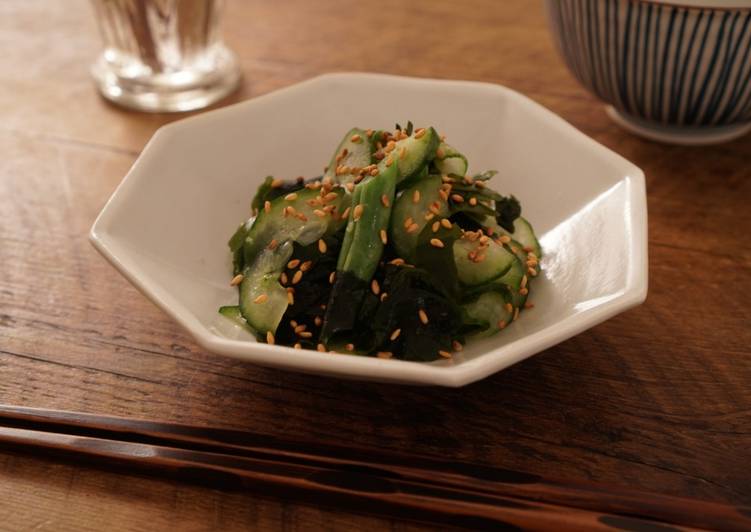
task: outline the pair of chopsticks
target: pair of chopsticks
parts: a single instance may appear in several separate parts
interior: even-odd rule
[[[371,450],[304,444],[241,431],[138,420],[81,413],[0,405],[0,447],[84,459],[88,462],[161,474],[229,489],[245,489],[365,513],[472,528],[518,527],[528,529],[573,528],[583,530],[630,529],[654,525],[732,530],[751,530],[751,509],[606,487],[545,480],[538,476],[481,465]]]

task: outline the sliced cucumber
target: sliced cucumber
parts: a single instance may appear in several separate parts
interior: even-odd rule
[[[531,249],[538,259],[542,257],[542,249],[531,225],[525,218],[520,216],[513,221],[514,229],[513,233],[510,233],[499,227],[499,231],[504,234],[506,234],[521,244],[522,248]]]
[[[340,215],[349,205],[350,197],[342,187],[336,187],[332,191],[337,196],[325,202],[325,207],[334,206],[333,212],[326,216],[320,217],[314,211],[324,208],[320,190],[305,188],[293,193],[295,200],[288,200],[289,196],[279,197],[270,202],[270,210],[261,209],[248,233],[243,246],[246,266],[251,264],[257,254],[274,240],[280,243],[290,239],[304,246],[313,243],[324,235],[336,232],[344,222]],[[284,215],[284,210],[290,206],[294,212]]]
[[[436,157],[433,163],[436,169],[440,174],[447,175],[452,175],[464,177],[467,173],[468,169],[468,162],[465,156],[447,143],[441,142],[437,151],[441,155]]]
[[[397,168],[393,164],[377,176],[357,185],[353,195],[353,201],[337,266],[338,271],[353,273],[357,278],[369,282],[379,262],[384,245],[381,239],[381,231],[388,228],[394,201]]]
[[[498,279],[497,283],[506,286],[510,292],[512,305],[516,308],[523,308],[527,295],[521,293],[522,283],[528,288],[529,278],[527,275],[527,269],[525,265],[526,254],[519,243],[515,241],[511,241],[511,243],[507,246],[509,250],[515,253],[515,259],[511,267],[508,272]],[[526,284],[523,280],[527,277]]]
[[[224,306],[219,309],[219,313],[233,322],[238,326],[242,328],[251,334],[255,334],[255,332],[249,325],[243,316],[240,310],[239,306]]]
[[[271,249],[265,247],[252,263],[246,267],[243,273],[244,277],[240,285],[240,310],[242,315],[253,329],[262,334],[269,332],[275,332],[287,308],[288,302],[286,289],[279,284],[279,278],[293,251],[293,242],[289,240]]]
[[[339,183],[343,184],[354,181],[358,175],[350,171],[337,174],[337,167],[356,168],[363,168],[371,164],[374,149],[373,144],[367,135],[366,131],[359,128],[354,128],[346,133],[333,155],[326,169],[325,176],[330,178]]]
[[[466,286],[475,286],[485,284],[501,277],[509,271],[516,260],[516,256],[502,245],[498,244],[492,240],[488,240],[488,247],[482,251],[478,251],[478,242],[464,238],[454,241],[453,249],[454,259],[456,264],[459,281]],[[469,258],[481,252],[485,258],[478,262]]]
[[[415,251],[420,233],[427,224],[431,224],[449,215],[449,211],[447,203],[441,200],[439,193],[442,182],[440,176],[434,175],[418,181],[411,187],[404,190],[395,203],[391,220],[389,235],[399,255],[406,260],[413,263],[415,258]],[[437,204],[437,214],[430,220],[426,220],[426,215],[431,212],[430,207]],[[417,226],[410,231],[409,227],[413,224]]]
[[[431,126],[419,133],[415,132],[410,136],[395,143],[394,149],[387,154],[380,162],[378,166],[380,172],[384,172],[390,165],[396,165],[398,169],[397,184],[409,180],[423,169],[435,156],[440,140],[438,134]]]
[[[470,319],[474,321],[483,321],[487,323],[487,328],[475,334],[481,337],[490,336],[512,322],[514,311],[509,309],[508,305],[511,301],[511,298],[506,290],[500,290],[496,289],[481,293],[476,299],[462,305],[463,310]]]
[[[244,257],[243,280],[240,285],[240,311],[251,327],[262,334],[275,331],[287,307],[288,302],[286,290],[279,284],[279,278],[293,250],[293,242],[306,246],[315,242],[324,236],[336,232],[344,222],[341,218],[341,211],[349,204],[349,197],[344,188],[338,187],[327,194],[335,193],[327,201],[319,190],[305,188],[286,196],[279,197],[270,202],[268,212],[265,208],[260,211],[248,233],[243,246]],[[334,206],[332,212],[319,217],[314,211],[324,212],[323,207]],[[263,302],[257,303],[259,296]],[[284,211],[291,207],[293,211]]]

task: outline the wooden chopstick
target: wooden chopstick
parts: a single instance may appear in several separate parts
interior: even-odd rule
[[[93,460],[105,465],[135,467],[228,488],[252,489],[273,495],[298,497],[310,502],[347,508],[355,511],[476,528],[507,526],[538,528],[564,527],[599,530],[660,524],[673,526],[739,530],[751,528],[751,510],[747,509],[607,487],[545,480],[538,476],[474,464],[355,448],[303,444],[246,432],[52,410],[0,405],[0,445],[17,450],[35,451]]]

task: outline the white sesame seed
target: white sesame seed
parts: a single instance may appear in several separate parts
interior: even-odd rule
[[[426,313],[423,309],[419,309],[418,314],[420,321],[424,324],[426,325],[430,322]]]
[[[443,248],[444,247],[444,243],[439,239],[435,238],[433,238],[430,240],[430,244],[435,247],[439,248]]]
[[[304,273],[300,270],[298,270],[294,275],[292,279],[292,284],[298,284],[302,278],[303,274]]]
[[[252,301],[256,304],[261,304],[265,303],[268,299],[268,295],[266,294],[261,294]]]
[[[400,336],[401,330],[402,329],[398,328],[394,330],[390,336],[390,340],[393,341],[397,339]]]
[[[243,280],[244,278],[243,274],[238,274],[234,276],[230,282],[230,286],[236,286],[240,284]]]
[[[318,248],[321,254],[322,252],[322,254],[326,253],[327,249],[327,245],[325,241],[323,239],[319,239],[318,242]]]

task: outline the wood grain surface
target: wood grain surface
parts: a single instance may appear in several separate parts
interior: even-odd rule
[[[525,93],[645,170],[648,179],[650,292],[645,304],[486,380],[455,391],[359,383],[267,370],[207,353],[100,258],[85,240],[92,221],[155,129],[179,116],[138,114],[114,108],[96,96],[87,69],[100,47],[89,5],[83,0],[60,2],[5,0],[0,7],[0,266],[0,402],[236,428],[304,441],[354,444],[473,461],[560,478],[585,480],[731,503],[751,505],[751,251],[751,137],[708,149],[669,147],[642,141],[620,130],[607,119],[600,104],[574,81],[553,49],[539,1],[439,0],[364,2],[285,0],[227,2],[225,41],[238,53],[244,72],[244,87],[227,101],[240,101],[328,71],[356,70],[498,82]],[[299,504],[294,501],[213,489],[2,452],[0,462],[0,529],[81,530],[123,529],[138,530],[178,527],[182,530],[245,529],[421,530],[424,526]]]

